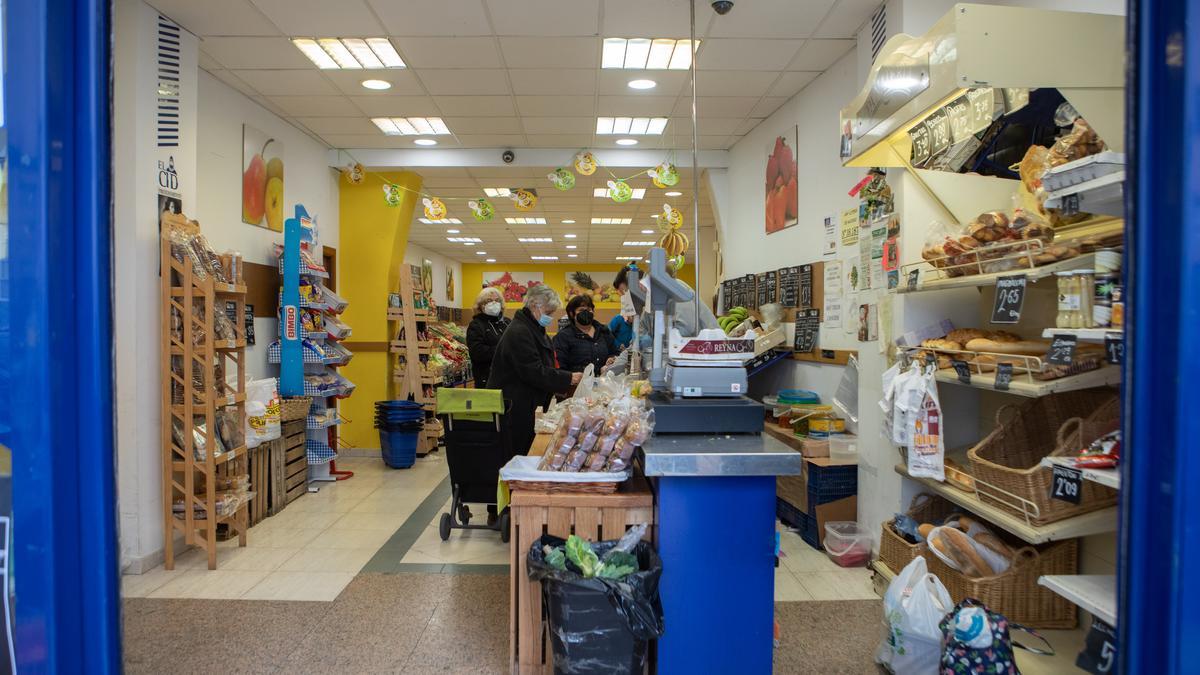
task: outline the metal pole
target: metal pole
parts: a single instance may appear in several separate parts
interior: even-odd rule
[[[694,271],[694,306],[697,331],[700,326],[700,314],[699,310],[701,289],[700,283],[699,226],[699,198],[698,151],[697,98],[696,19],[695,0],[689,0],[690,14],[690,46],[692,53],[691,68],[691,112],[693,152],[692,156],[693,210],[693,224],[694,230],[693,243],[695,250],[693,259]]]

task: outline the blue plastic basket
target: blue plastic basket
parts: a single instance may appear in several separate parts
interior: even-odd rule
[[[380,436],[381,450],[383,459],[386,465],[394,469],[402,469],[411,468],[415,463],[419,430],[389,431],[380,430]]]
[[[777,518],[786,525],[795,529],[802,533],[805,529],[809,516],[782,498],[777,497]]]
[[[821,467],[810,464],[809,469],[809,477],[807,487],[809,508],[824,504],[857,494],[857,465],[843,466]]]
[[[804,529],[801,532],[801,536],[804,541],[817,550],[823,550],[819,536],[818,523],[818,519],[811,516],[807,518]]]

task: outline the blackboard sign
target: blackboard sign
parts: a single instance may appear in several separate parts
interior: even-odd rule
[[[793,347],[796,353],[811,353],[816,347],[820,324],[820,310],[814,309],[803,309],[796,312],[795,330]]]
[[[741,305],[749,308],[753,306],[755,302],[755,276],[752,274],[743,275],[743,295]]]
[[[756,307],[760,307],[771,302],[771,301],[767,294],[768,290],[766,279],[766,273],[760,273],[756,275],[755,285],[756,291]]]
[[[1074,504],[1079,504],[1081,499],[1082,477],[1082,472],[1076,469],[1059,465],[1053,465],[1053,471],[1050,497],[1056,500],[1068,502]]]
[[[996,374],[994,384],[994,389],[1002,391],[1008,391],[1012,378],[1012,364],[1007,362],[997,364],[996,369]]]
[[[244,304],[244,329],[246,345],[251,346],[255,345],[254,314],[254,306],[251,304]]]
[[[917,268],[910,271],[907,276],[907,290],[911,292],[917,290],[919,282],[920,268]]]
[[[1109,363],[1117,365],[1123,363],[1125,348],[1122,336],[1107,335],[1105,338],[1105,346],[1106,358]]]
[[[724,280],[721,285],[721,305],[726,312],[733,307],[732,286],[732,282],[729,280]]]
[[[944,109],[949,118],[951,136],[951,140],[953,144],[961,143],[973,134],[971,130],[971,106],[967,96],[963,95],[946,105]]]
[[[1000,277],[996,283],[994,301],[991,319],[991,323],[1002,324],[1014,324],[1019,322],[1023,305],[1027,281],[1024,275]]]
[[[924,123],[915,126],[908,132],[912,149],[910,161],[913,166],[920,166],[928,160],[931,154],[930,149],[930,135],[929,130]]]
[[[766,295],[768,304],[778,301],[777,288],[777,272],[773,270],[766,272],[765,276],[766,286]]]
[[[798,265],[793,267],[781,268],[778,273],[779,277],[778,285],[779,287],[779,300],[784,307],[789,308],[793,308],[797,306],[799,298],[799,288],[798,288],[800,272]]]
[[[992,123],[994,108],[994,98],[993,89],[989,88],[973,89],[968,92],[967,96],[970,103],[970,132],[978,133],[988,128]]]
[[[949,117],[944,110],[938,110],[927,117],[925,124],[929,129],[930,154],[935,157],[948,149],[951,143],[951,134]]]
[[[971,384],[971,373],[969,364],[965,361],[956,359],[952,359],[951,363],[957,375],[958,381],[964,384]]]
[[[1094,618],[1091,627],[1086,637],[1083,651],[1077,656],[1075,665],[1082,670],[1095,675],[1101,675],[1116,672],[1115,666],[1118,640],[1115,629],[1098,619]]]
[[[1072,334],[1057,334],[1052,337],[1052,342],[1045,359],[1047,363],[1058,365],[1068,366],[1072,364],[1077,343],[1076,336]]]
[[[798,291],[799,295],[798,300],[798,307],[808,308],[813,306],[813,273],[812,264],[799,266]]]

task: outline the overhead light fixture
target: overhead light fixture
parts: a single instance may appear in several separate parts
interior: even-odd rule
[[[593,193],[595,198],[609,198],[611,193],[610,188],[594,188]],[[631,199],[639,200],[644,198],[647,189],[639,188],[633,188]]]
[[[677,197],[682,195],[683,194],[679,191],[669,191],[665,193],[665,196],[670,197]]]
[[[644,229],[639,232],[642,234],[654,234],[655,231],[651,229]]]
[[[595,133],[599,135],[662,135],[668,122],[666,117],[598,117],[597,120]]]
[[[602,69],[665,70],[685,70],[689,68],[692,60],[692,47],[691,40],[637,38],[606,38],[603,43],[602,58]]]
[[[624,241],[623,244],[625,246],[652,246],[656,243],[653,241]]]
[[[485,196],[490,197],[506,197],[510,196],[511,192],[510,188],[484,188]]]
[[[532,225],[539,224],[543,225],[547,223],[544,217],[506,217],[505,220],[507,224],[519,224]]]
[[[630,146],[635,145],[639,142],[635,139],[629,138],[623,138],[615,141],[617,145],[626,146]]]
[[[406,68],[405,64],[387,37],[361,39],[357,38],[321,38],[316,40],[308,38],[296,38],[291,41],[311,61],[320,69],[383,69]]]
[[[456,229],[449,229],[445,231],[449,234],[456,234],[460,233],[460,230]]]
[[[522,243],[544,243],[551,242],[554,240],[550,237],[518,237],[518,241]]]
[[[450,135],[450,131],[441,118],[435,117],[426,118],[422,117],[411,117],[407,118],[399,117],[389,118],[382,117],[378,118],[372,118],[372,122],[386,135]]]
[[[415,145],[426,146],[430,146],[437,145],[437,141],[433,139],[423,138],[418,138],[413,141]]]
[[[627,84],[629,88],[637,90],[646,90],[656,88],[656,83],[654,80],[644,79],[634,79]]]
[[[590,224],[610,225],[627,225],[632,223],[632,218],[621,218],[599,217],[593,217]]]
[[[476,242],[464,242],[464,246],[475,246],[476,244]]]
[[[565,219],[567,220],[562,220],[561,223],[566,224],[574,224],[576,221],[572,219]]]
[[[545,261],[553,260],[557,260],[560,258],[557,256],[531,256],[531,260],[547,260]]]
[[[361,84],[364,88],[372,90],[386,90],[391,88],[391,83],[385,80],[375,79],[369,79],[361,81]]]
[[[487,252],[485,251],[478,251],[479,250],[475,251],[476,256],[477,255],[487,255]]]
[[[419,218],[418,221],[424,224],[451,224],[458,225],[462,223],[461,219],[455,218],[448,218],[435,220],[424,218]],[[448,230],[448,233],[457,233],[459,230]]]
[[[566,245],[565,248],[571,250],[573,250],[577,249],[577,245]]]
[[[487,258],[485,262],[492,263],[496,262],[496,259],[492,258]]]
[[[482,239],[475,237],[447,237],[447,241],[454,243],[482,243]]]
[[[618,256],[614,259],[622,261],[637,261],[642,259],[642,256]]]
[[[574,253],[566,255],[569,258],[576,258],[579,256],[576,254],[572,254]]]
[[[577,235],[573,233],[569,233],[562,236],[567,239],[574,239],[578,236]]]

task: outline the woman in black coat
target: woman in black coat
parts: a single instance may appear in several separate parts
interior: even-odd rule
[[[480,292],[475,303],[475,314],[466,331],[466,340],[469,351],[475,387],[480,389],[487,388],[491,366],[496,348],[510,321],[503,316],[503,297],[499,290],[493,287],[487,287]]]
[[[566,313],[571,323],[556,334],[553,343],[559,366],[573,372],[582,372],[591,363],[595,375],[600,375],[602,370],[613,362],[620,351],[616,346],[614,337],[608,327],[594,319],[594,302],[589,295],[577,295],[569,301],[566,308]]]
[[[553,323],[553,314],[562,306],[558,294],[548,286],[538,285],[527,290],[524,308],[517,311],[496,348],[488,381],[489,389],[502,389],[504,398],[511,405],[504,416],[504,425],[508,449],[512,455],[526,455],[534,437],[535,409],[548,405],[554,393],[565,391],[580,382],[581,374],[555,368],[554,350],[544,328]]]

